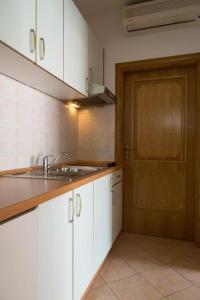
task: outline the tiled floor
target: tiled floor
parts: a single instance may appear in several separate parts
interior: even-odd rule
[[[176,300],[200,300],[200,249],[195,246],[192,242],[174,240],[140,235],[134,234],[122,233],[117,241],[106,262],[100,274],[93,285],[87,296],[86,300],[114,300],[118,299],[127,300],[157,300],[161,299]]]

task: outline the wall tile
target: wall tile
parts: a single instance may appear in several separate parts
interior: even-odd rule
[[[87,109],[80,110],[79,115],[79,159],[84,160],[109,160],[114,161],[115,136],[115,108],[114,104],[109,106],[101,107],[94,107]]]
[[[20,167],[26,167],[40,163],[42,158],[46,154],[51,154],[56,155],[63,151],[72,151],[70,159],[77,159],[78,151],[78,111],[74,109],[69,109],[64,103],[4,76],[0,74],[0,161],[0,170],[12,169]]]

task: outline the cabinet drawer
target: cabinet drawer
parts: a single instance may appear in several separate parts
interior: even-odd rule
[[[123,170],[122,169],[112,174],[112,183],[113,185],[118,182],[122,180],[123,178]]]

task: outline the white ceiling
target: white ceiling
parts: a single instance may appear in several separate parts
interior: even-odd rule
[[[104,15],[110,14],[116,12],[121,11],[124,6],[143,2],[151,1],[153,0],[74,0],[75,3],[80,10],[83,15],[87,18],[91,18]]]

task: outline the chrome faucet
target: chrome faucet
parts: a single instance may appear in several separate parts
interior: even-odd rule
[[[68,156],[72,153],[68,152],[69,153],[65,152],[61,152],[49,165],[49,157],[53,156],[51,155],[47,155],[43,157],[42,163],[42,167],[43,171],[48,172],[49,168],[58,160],[63,156],[69,157]]]

